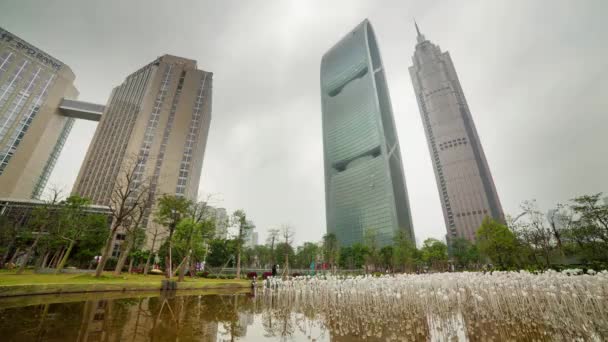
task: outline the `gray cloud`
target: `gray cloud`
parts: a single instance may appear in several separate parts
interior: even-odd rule
[[[608,114],[608,32],[604,16],[608,9],[603,1],[416,2],[396,1],[186,1],[180,2],[136,1],[71,2],[18,1],[0,3],[0,21],[4,27],[72,66],[83,101],[105,102],[111,90],[128,75],[164,52],[198,60],[199,68],[214,72],[213,116],[200,190],[205,193],[221,193],[222,205],[231,210],[243,207],[259,228],[262,242],[266,229],[289,222],[296,228],[296,241],[317,240],[325,233],[324,194],[319,83],[319,65],[322,54],[364,18],[369,18],[374,26],[384,61],[401,145],[416,234],[420,238],[444,236],[445,229],[424,133],[407,71],[415,43],[412,20],[415,16],[427,38],[451,52],[474,118],[506,213],[517,214],[520,201],[535,197],[544,208],[582,193],[606,190]],[[75,178],[96,125],[80,121],[74,128],[50,181],[69,190]]]

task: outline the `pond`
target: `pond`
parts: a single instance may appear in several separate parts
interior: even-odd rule
[[[543,341],[608,340],[608,330],[606,302],[608,275],[592,277],[551,278],[507,275],[490,277],[478,275],[410,277],[339,279],[304,279],[268,282],[266,288],[238,293],[217,291],[213,292],[180,291],[174,292],[110,293],[17,297],[0,299],[0,341],[230,341],[235,340],[258,341],[421,341],[469,340],[473,341],[532,340]],[[549,289],[548,281],[559,282],[557,289]],[[561,298],[555,298],[550,291],[563,291]],[[519,293],[513,293],[513,286],[517,286]]]

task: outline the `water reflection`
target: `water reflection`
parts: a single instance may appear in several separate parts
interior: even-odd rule
[[[453,312],[449,315],[438,316],[416,311],[412,308],[402,308],[398,312],[379,305],[368,305],[369,310],[362,312],[346,308],[335,311],[321,309],[317,303],[298,300],[295,296],[262,291],[255,296],[249,293],[233,294],[212,294],[196,292],[132,294],[105,294],[74,296],[42,296],[25,298],[21,301],[11,300],[0,300],[0,340],[5,341],[224,341],[245,340],[256,341],[269,340],[292,341],[344,341],[363,340],[367,341],[490,340],[553,340],[561,338],[539,324],[535,326],[513,318],[507,321],[495,322],[467,313]]]

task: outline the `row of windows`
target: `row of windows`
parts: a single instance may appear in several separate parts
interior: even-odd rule
[[[183,85],[185,78],[185,71],[182,71],[179,79],[175,95],[173,99],[171,107],[161,142],[159,153],[157,157],[156,163],[151,183],[151,198],[154,199],[156,194],[157,183],[160,176],[160,172],[164,159],[167,143],[168,145],[168,139],[171,133],[175,117],[177,106],[182,93]],[[148,203],[146,211],[150,211],[153,201],[153,200]],[[146,221],[144,226],[147,226],[147,219]]]
[[[458,138],[446,142],[440,143],[439,146],[442,151],[449,148],[456,147],[461,145],[465,145],[468,143],[467,142],[466,138]]]
[[[139,153],[136,170],[135,171],[135,179],[141,180],[144,172],[145,167],[154,138],[156,129],[160,118],[160,112],[166,96],[169,85],[170,77],[173,66],[172,63],[166,67],[157,96],[155,100],[154,107],[151,113],[146,127],[143,141]]]
[[[482,210],[476,210],[468,212],[458,213],[457,212],[456,217],[463,217],[475,215],[487,214],[488,212],[487,208]]]
[[[188,133],[183,151],[182,160],[180,164],[179,175],[176,187],[176,193],[179,195],[184,195],[185,193],[187,183],[191,168],[191,163],[193,147],[197,141],[197,134],[200,129],[200,123],[202,119],[202,111],[205,98],[204,93],[206,90],[206,85],[207,73],[205,73],[201,81],[196,99],[194,105]]]

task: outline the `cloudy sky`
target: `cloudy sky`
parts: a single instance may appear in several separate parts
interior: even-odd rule
[[[287,222],[296,229],[296,242],[318,240],[325,232],[325,215],[319,77],[319,65],[322,54],[366,17],[375,29],[386,71],[402,152],[416,235],[419,242],[428,237],[444,238],[445,230],[437,190],[422,125],[408,72],[415,43],[414,16],[427,38],[451,53],[484,147],[505,212],[516,216],[521,200],[537,199],[543,210],[579,194],[608,191],[608,30],[606,1],[380,1],[270,0],[250,1],[36,1],[22,0],[0,2],[0,25],[69,65],[75,73],[81,100],[105,104],[112,88],[129,74],[165,53],[196,59],[200,68],[214,73],[213,116],[203,169],[200,193],[216,194],[218,204],[232,210],[242,207],[257,224],[262,242],[268,229]],[[70,191],[97,124],[79,121],[74,127],[49,183]]]

